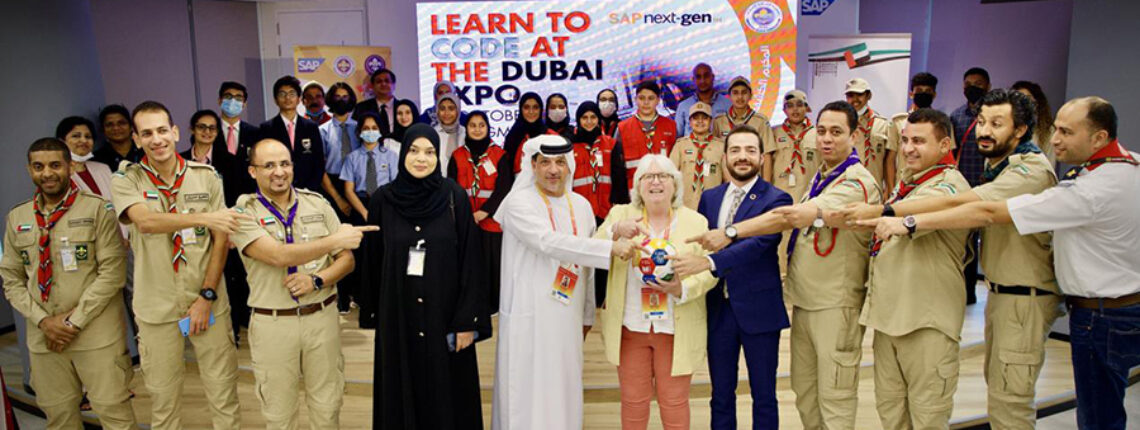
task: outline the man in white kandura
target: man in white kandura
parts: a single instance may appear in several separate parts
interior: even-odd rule
[[[627,258],[638,249],[627,239],[612,241],[592,238],[596,225],[589,201],[571,191],[574,164],[571,144],[561,136],[545,135],[528,140],[522,148],[522,170],[494,218],[503,226],[502,273],[492,427],[497,430],[544,429],[581,429],[583,416],[582,359],[583,338],[593,324],[595,310],[593,268],[608,268],[612,254]]]

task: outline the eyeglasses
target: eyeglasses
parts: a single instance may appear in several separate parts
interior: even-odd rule
[[[218,127],[213,125],[198,124],[194,127],[196,131],[205,132],[215,133],[218,131]]]
[[[290,170],[294,167],[294,163],[290,161],[283,161],[279,163],[274,162],[270,162],[260,165],[252,165],[255,167],[267,170],[275,170],[279,167],[285,170]]]
[[[243,102],[245,101],[245,97],[240,95],[235,95],[227,94],[222,96],[223,101],[231,100],[235,100],[239,102]]]
[[[644,175],[643,174],[642,179],[646,181],[651,182],[655,181],[664,182],[667,180],[672,180],[673,176],[668,173],[648,173]]]
[[[297,92],[293,91],[280,91],[275,95],[279,98],[296,98],[299,96]]]

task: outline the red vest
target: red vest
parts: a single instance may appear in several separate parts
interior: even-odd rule
[[[640,159],[651,152],[668,156],[674,145],[676,138],[676,123],[671,119],[660,115],[654,123],[654,130],[650,139],[643,131],[641,121],[634,115],[620,122],[618,126],[618,133],[622,142],[622,149],[626,164],[627,171],[631,177],[636,172]],[[631,181],[628,185],[632,191],[633,185]]]
[[[575,170],[573,182],[573,191],[585,197],[591,204],[594,213],[597,218],[605,218],[612,207],[610,198],[613,181],[611,175],[612,170],[611,155],[617,141],[611,137],[602,134],[590,149],[586,143],[574,143],[573,148],[575,163]]]
[[[515,154],[515,158],[514,173],[517,175],[521,170],[522,157],[523,153],[523,148],[530,137],[524,135],[523,139],[519,146],[517,154]],[[559,133],[553,130],[548,128],[544,134],[551,135],[560,135]]]
[[[457,169],[457,182],[468,194],[473,211],[478,211],[491,195],[493,191],[498,172],[488,173],[488,165],[492,169],[498,166],[499,161],[505,153],[502,147],[495,145],[490,145],[482,156],[477,160],[472,160],[470,151],[462,145],[453,152],[452,159]],[[501,226],[491,217],[487,217],[478,224],[483,230],[491,232],[502,232]],[[477,192],[475,185],[478,184]]]

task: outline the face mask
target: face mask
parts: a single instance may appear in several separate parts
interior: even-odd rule
[[[615,112],[617,107],[615,102],[608,101],[604,101],[599,104],[599,108],[601,112],[604,117],[609,117]]]
[[[233,99],[229,99],[227,100],[223,100],[221,104],[221,109],[224,114],[228,117],[232,118],[237,117],[242,113],[243,107],[243,103]]]
[[[975,104],[984,96],[985,92],[983,88],[975,86],[969,86],[964,89],[964,94],[970,104]]]
[[[329,101],[328,106],[333,113],[337,115],[344,115],[352,110],[353,106],[350,106],[348,99],[334,98]]]
[[[378,142],[381,136],[380,132],[377,130],[365,130],[360,134],[361,139],[368,143],[374,143]]]
[[[73,162],[85,162],[92,159],[94,155],[93,156],[93,152],[89,152],[88,154],[84,156],[80,156],[76,154],[73,152],[71,152],[71,158]]]
[[[566,119],[568,115],[567,109],[552,109],[548,111],[548,116],[550,120],[557,123],[562,121]]]
[[[913,95],[913,100],[916,107],[921,108],[930,108],[934,99],[934,95],[930,93],[917,93]]]
[[[307,110],[307,112],[308,116],[313,117],[318,117],[324,112],[323,109],[319,109],[315,110]]]

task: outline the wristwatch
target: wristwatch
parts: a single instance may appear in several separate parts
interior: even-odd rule
[[[826,225],[823,217],[823,213],[822,208],[817,208],[817,215],[815,219],[812,224],[812,227],[816,229],[822,229]]]
[[[200,292],[200,296],[206,300],[212,302],[218,299],[217,294],[215,290],[211,288],[203,288]]]
[[[884,204],[881,216],[886,217],[892,217],[896,216],[896,214],[894,208],[888,203]]]
[[[907,228],[908,232],[908,236],[913,235],[916,231],[916,219],[913,215],[909,215],[903,218],[903,225]]]
[[[737,229],[735,225],[730,225],[725,228],[725,234],[730,240],[735,241],[737,238],[738,234]]]
[[[315,290],[316,291],[320,291],[323,286],[324,282],[323,278],[317,275],[313,274],[311,276]]]

